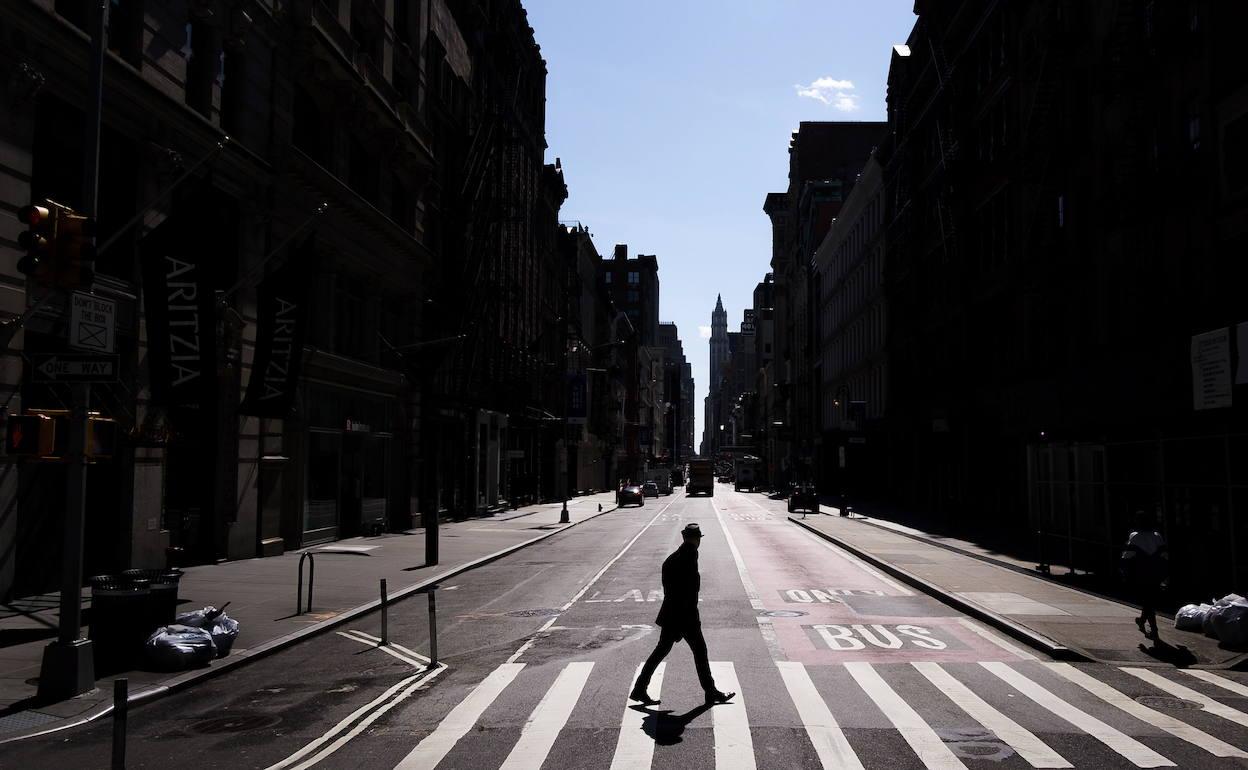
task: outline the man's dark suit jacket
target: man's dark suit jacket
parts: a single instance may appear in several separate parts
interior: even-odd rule
[[[671,629],[677,629],[700,625],[698,609],[698,596],[700,588],[700,577],[697,564],[698,552],[696,547],[687,543],[683,544],[665,560],[662,566],[662,584],[664,592],[664,599],[656,620],[656,625]]]

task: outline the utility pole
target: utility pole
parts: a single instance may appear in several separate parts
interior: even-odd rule
[[[90,390],[89,383],[73,383],[72,388],[66,492],[58,640],[44,648],[38,690],[40,700],[61,700],[94,689],[95,679],[92,642],[81,637],[81,602],[86,484],[86,440]],[[90,7],[91,54],[86,107],[82,209],[92,221],[97,217],[99,151],[102,111],[103,74],[110,0],[92,0]],[[88,234],[94,244],[96,235],[93,231]]]

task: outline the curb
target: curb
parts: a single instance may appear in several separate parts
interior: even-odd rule
[[[236,656],[226,658],[208,668],[187,672],[130,695],[127,702],[131,706],[145,704],[229,672],[380,609],[381,599],[375,599],[347,610],[334,617],[248,649]],[[452,568],[444,572],[396,591],[388,596],[388,603],[392,604],[419,592],[431,585],[493,562],[525,548],[562,533],[594,518],[617,510],[618,506],[612,505],[558,529],[507,547]],[[114,706],[110,704],[98,707],[85,715],[71,718],[66,724],[39,729],[26,733],[0,738],[0,746],[68,729],[92,722],[112,712]]]
[[[929,595],[957,609],[1058,660],[1081,662],[1090,662],[1096,660],[1083,652],[1064,645],[1027,627],[959,597],[934,584],[841,539],[820,530],[789,515],[789,521],[816,535]]]
[[[1091,590],[1070,585],[1059,580],[1054,576],[971,551],[924,536],[902,531],[877,523],[873,518],[865,516],[853,520],[887,532],[909,538],[922,543],[938,547],[999,567],[1042,580],[1105,600],[1140,610],[1140,606],[1114,596]],[[1157,615],[1173,621],[1173,614],[1158,610]]]

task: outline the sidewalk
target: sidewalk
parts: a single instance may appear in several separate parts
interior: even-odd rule
[[[230,602],[227,613],[241,623],[240,634],[231,653],[208,668],[173,674],[138,671],[122,672],[97,680],[97,690],[56,704],[34,703],[43,648],[55,638],[59,613],[55,594],[0,606],[0,742],[100,716],[111,707],[112,678],[128,676],[131,702],[150,699],[221,673],[374,610],[378,606],[379,579],[386,578],[391,601],[541,540],[615,508],[614,492],[574,498],[568,502],[571,524],[559,524],[561,503],[545,503],[440,526],[439,565],[425,566],[424,530],[342,540],[287,553],[282,556],[235,561],[185,568],[179,591],[179,612]],[[315,553],[316,574],[311,613],[296,615],[297,570],[301,552]],[[90,606],[89,589],[84,590],[84,610]]]
[[[839,517],[837,509],[824,506],[824,513],[805,518],[790,514],[789,520],[840,546],[898,578],[1059,659],[1085,659],[1116,664],[1164,664],[1198,668],[1228,669],[1248,662],[1248,652],[1223,648],[1218,642],[1199,633],[1177,631],[1165,618],[1159,618],[1160,643],[1145,639],[1134,623],[1139,611],[1132,606],[1026,573],[1031,565],[983,550],[966,541],[946,542],[914,528],[879,520]]]

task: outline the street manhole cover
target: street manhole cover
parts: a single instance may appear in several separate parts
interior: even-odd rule
[[[1203,710],[1202,704],[1192,701],[1175,697],[1163,696],[1150,696],[1146,695],[1136,697],[1135,700],[1142,705],[1152,708],[1175,710]]]
[[[267,728],[277,724],[281,721],[281,717],[273,714],[240,713],[232,715],[211,718],[199,721],[190,726],[192,731],[206,735],[243,732]]]
[[[790,618],[806,616],[806,612],[794,610],[772,610],[770,611],[761,611],[758,615],[765,617],[783,617]]]
[[[539,608],[537,609],[532,609],[518,610],[505,613],[505,615],[512,617],[531,617],[554,616],[560,613],[559,609],[549,608]]]

